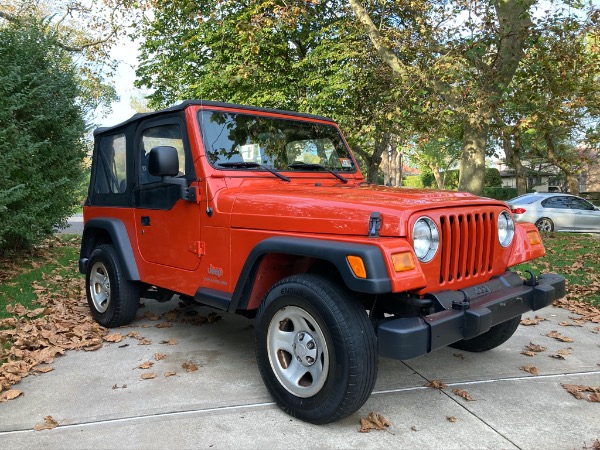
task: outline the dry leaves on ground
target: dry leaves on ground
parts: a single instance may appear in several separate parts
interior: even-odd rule
[[[0,319],[0,343],[11,342],[9,348],[0,347],[0,360],[7,361],[0,366],[0,392],[9,390],[11,386],[19,382],[33,371],[43,373],[52,370],[45,368],[58,356],[62,355],[68,350],[96,350],[102,347],[107,330],[95,322],[90,315],[86,300],[83,277],[77,275],[71,278],[58,275],[55,270],[48,274],[42,274],[42,278],[54,286],[51,290],[33,281],[32,287],[40,308],[28,310],[19,304],[6,306],[6,310],[15,317]],[[71,268],[75,275],[77,270],[75,261]],[[37,317],[43,312],[43,316]]]
[[[182,364],[182,369],[183,367],[186,371],[187,372],[193,372],[198,370],[198,366],[194,364],[191,362],[186,362]]]
[[[152,367],[154,363],[150,361],[146,361],[138,366],[137,368],[142,369],[148,369]]]
[[[44,417],[44,422],[34,425],[33,429],[36,431],[48,430],[56,428],[60,424],[51,416],[49,415]]]
[[[155,353],[154,356],[155,360],[158,361],[163,359],[167,356],[165,354],[159,353]]]
[[[173,339],[164,340],[160,341],[161,344],[172,345],[177,345],[178,343],[177,339],[175,339],[171,338]]]
[[[176,375],[176,372],[172,371],[169,371],[164,373],[164,377],[170,377]]]
[[[152,379],[156,378],[156,373],[143,373],[141,376],[142,379],[145,380]]]
[[[533,319],[524,319],[520,321],[520,324],[524,326],[530,326],[539,324],[541,321],[545,321],[548,319],[536,315]]]
[[[452,392],[456,395],[468,401],[474,401],[474,398],[465,390],[459,388],[455,388]]]
[[[22,391],[13,389],[10,389],[0,394],[0,403],[2,403],[16,398],[22,395],[23,393]]]
[[[538,369],[534,366],[528,365],[524,365],[526,366],[521,366],[519,369],[523,371],[527,372],[533,375],[539,375],[539,369]]]
[[[367,433],[373,430],[378,430],[389,431],[388,428],[392,425],[386,418],[379,414],[374,412],[370,412],[367,418],[360,418],[360,427],[359,431],[362,433]]]
[[[553,354],[548,355],[554,359],[558,359],[565,360],[567,355],[568,356],[572,354],[570,353],[572,353],[570,349],[562,349]]]
[[[592,393],[588,396],[588,401],[593,402],[600,402],[600,387],[596,387],[583,385],[563,384],[560,385],[577,399],[581,399],[585,398],[583,392],[588,392]]]
[[[116,333],[109,334],[103,337],[104,341],[109,342],[117,343],[121,342],[124,338],[124,336],[120,333],[116,332]]]
[[[530,342],[525,348],[525,350],[521,352],[521,354],[532,357],[537,355],[540,352],[546,351],[546,347],[541,346]]]
[[[433,380],[429,382],[424,386],[427,387],[439,389],[444,389],[448,387],[448,386],[441,381],[439,380]]]
[[[578,289],[581,290],[581,286],[573,285],[569,287],[569,295],[565,298],[557,300],[553,303],[554,305],[568,310],[581,316],[574,320],[578,323],[581,321],[588,321],[594,323],[600,323],[600,308],[584,301],[580,301],[572,297],[576,296],[571,294]],[[600,290],[600,286],[596,286],[594,292],[598,292]]]
[[[558,332],[559,331],[553,330],[547,334],[547,336],[558,340],[562,342],[574,342],[574,340],[573,339],[563,335]]]
[[[457,422],[457,418],[453,416],[447,416],[446,419],[448,421],[452,423],[453,423]]]

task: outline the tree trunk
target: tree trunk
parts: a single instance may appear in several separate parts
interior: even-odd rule
[[[525,170],[520,157],[520,149],[521,147],[518,132],[515,133],[515,140],[514,147],[507,132],[505,132],[502,139],[503,143],[503,147],[507,160],[515,172],[516,187],[518,196],[527,193],[527,182]]]
[[[443,190],[445,185],[445,174],[443,177],[438,167],[432,168],[432,170],[433,175],[439,190]]]
[[[402,186],[403,169],[402,164],[403,164],[402,159],[402,153],[397,148],[396,150],[396,156],[395,160],[396,164],[395,171],[395,186],[399,187]]]
[[[460,165],[459,183],[458,190],[470,192],[480,196],[483,192],[485,169],[485,152],[488,133],[488,128],[484,118],[484,113],[467,119],[464,124],[463,148]]]
[[[386,132],[377,132],[375,140],[375,147],[373,151],[373,154],[369,157],[367,162],[368,166],[367,177],[367,182],[374,184],[378,184],[378,179],[379,167],[382,161],[382,154],[389,149],[390,133]]]

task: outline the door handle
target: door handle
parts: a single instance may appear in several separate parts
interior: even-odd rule
[[[141,219],[141,225],[144,226],[150,226],[150,217],[148,216],[142,216]]]

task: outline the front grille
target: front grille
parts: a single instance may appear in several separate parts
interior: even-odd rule
[[[495,216],[493,212],[480,212],[476,213],[450,214],[440,216],[441,265],[440,270],[440,284],[446,285],[459,282],[467,278],[472,279],[483,278],[491,272],[492,266],[495,235]]]

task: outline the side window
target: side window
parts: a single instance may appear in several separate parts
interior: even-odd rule
[[[578,198],[570,198],[569,201],[570,207],[574,209],[581,210],[594,210],[594,209],[593,205],[585,200]]]
[[[542,202],[542,206],[546,208],[551,208],[568,209],[569,207],[568,202],[568,198],[566,197],[552,197],[547,199]]]
[[[125,192],[127,187],[126,164],[126,141],[124,133],[115,135],[103,137],[99,139],[97,151],[97,163],[94,189],[97,194],[121,194]]]
[[[170,146],[177,149],[179,162],[179,176],[185,176],[185,154],[181,130],[178,124],[169,124],[149,128],[143,131],[140,142],[141,163],[140,182],[142,184],[156,183],[161,181],[160,177],[152,176],[148,171],[148,160],[150,151],[153,147],[160,146]]]

